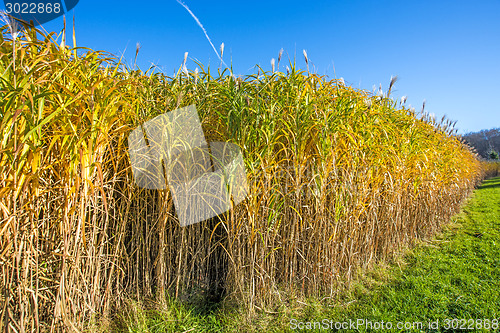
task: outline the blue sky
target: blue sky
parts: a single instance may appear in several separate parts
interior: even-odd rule
[[[500,0],[462,1],[458,0],[418,1],[381,0],[377,1],[196,1],[184,0],[203,24],[218,51],[222,41],[225,45],[224,61],[232,64],[236,75],[254,73],[256,63],[269,71],[271,58],[277,58],[280,48],[285,50],[280,70],[289,58],[302,68],[306,68],[301,50],[306,49],[311,63],[311,70],[335,78],[343,77],[346,82],[355,87],[370,90],[381,83],[385,91],[392,75],[399,75],[393,97],[408,96],[408,103],[419,110],[425,98],[427,111],[458,121],[457,126],[461,133],[500,126]],[[137,65],[144,71],[153,63],[169,76],[181,65],[185,51],[189,52],[187,66],[191,71],[196,68],[195,59],[215,70],[219,65],[219,60],[201,30],[186,10],[174,0],[152,1],[81,1],[67,17],[69,23],[75,14],[77,45],[108,51],[124,58],[129,64],[133,64],[136,42],[141,44]],[[43,25],[47,31],[61,31],[62,17]]]

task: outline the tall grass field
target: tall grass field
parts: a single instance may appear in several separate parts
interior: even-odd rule
[[[390,257],[414,240],[432,234],[459,209],[461,203],[484,177],[499,174],[500,166],[479,161],[476,154],[463,143],[449,120],[438,121],[391,98],[392,81],[386,93],[377,95],[345,85],[342,81],[304,71],[291,63],[289,73],[259,70],[257,74],[237,78],[227,70],[201,67],[199,72],[181,70],[173,77],[124,65],[113,54],[68,46],[65,31],[59,36],[28,28],[14,39],[5,25],[0,38],[0,328],[13,332],[80,331],[102,318],[109,318],[129,300],[177,298],[182,301],[204,300],[233,302],[250,312],[274,307],[285,295],[334,297],[359,268]],[[193,103],[197,108],[207,140],[237,143],[244,155],[249,191],[247,199],[223,215],[186,227],[180,226],[169,190],[148,190],[135,186],[126,143],[131,130],[158,115]]]

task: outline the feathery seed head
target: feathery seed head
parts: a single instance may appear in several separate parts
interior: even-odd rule
[[[136,64],[137,59],[139,51],[141,47],[141,45],[138,41],[136,44],[136,50],[134,64]]]
[[[394,85],[398,78],[397,76],[391,76],[389,87],[387,93],[387,97],[389,97],[391,95],[392,89]]]
[[[8,28],[13,40],[17,39],[18,36],[20,32],[19,27],[19,25],[15,18],[3,11],[0,11],[0,21],[4,22],[8,27]]]
[[[379,89],[377,94],[379,97],[383,97],[384,94],[383,91],[381,84],[380,83]]]
[[[368,108],[370,109],[372,105],[372,100],[368,98],[366,100],[365,98],[365,103]]]

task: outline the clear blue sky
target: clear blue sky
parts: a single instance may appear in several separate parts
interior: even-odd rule
[[[315,72],[337,78],[342,77],[352,86],[369,90],[381,83],[385,91],[392,75],[399,75],[393,97],[408,96],[408,103],[420,110],[424,98],[427,102],[425,109],[439,117],[445,114],[452,120],[458,120],[457,126],[461,133],[500,126],[500,0],[454,1],[442,0],[398,1],[394,0],[358,1],[200,1],[184,0],[205,27],[217,50],[223,41],[225,45],[224,59],[228,64],[232,62],[235,74],[253,74],[256,63],[269,70],[271,58],[277,58],[281,47],[285,50],[281,66],[290,59],[296,58],[297,66],[305,68],[302,50],[306,49]],[[108,51],[117,55],[123,54],[126,61],[132,65],[137,41],[142,45],[138,59],[138,66],[145,71],[153,62],[166,74],[172,75],[181,65],[185,51],[189,52],[187,67],[191,70],[196,69],[195,59],[215,69],[220,63],[201,30],[186,10],[174,0],[152,1],[95,1],[81,0],[67,18],[70,24],[73,12],[76,20],[77,45]],[[62,17],[43,26],[48,30],[61,31]]]

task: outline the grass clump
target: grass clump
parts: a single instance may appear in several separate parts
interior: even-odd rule
[[[455,134],[451,123],[443,119],[440,124],[424,113],[419,114],[384,94],[378,96],[291,66],[290,73],[268,72],[237,78],[224,71],[213,75],[209,69],[186,73],[180,70],[175,77],[129,69],[108,53],[61,45],[54,34],[45,35],[31,27],[15,40],[9,39],[4,26],[0,46],[0,257],[2,265],[1,325],[23,331],[40,328],[80,328],[97,318],[110,316],[130,297],[138,301],[147,298],[165,299],[169,294],[181,300],[198,299],[237,301],[251,312],[260,309],[274,313],[287,294],[302,297],[321,294],[331,297],[359,268],[388,257],[418,238],[431,234],[453,215],[481,178],[481,163]],[[127,150],[128,133],[142,123],[164,112],[192,104],[197,106],[208,141],[229,141],[242,147],[250,188],[247,200],[224,215],[184,228],[180,227],[169,190],[145,190],[134,186]]]
[[[496,177],[500,175],[500,162],[488,161],[482,161],[482,165],[483,175],[484,178],[491,178]]]
[[[500,201],[500,178],[495,178],[486,181],[477,189],[461,212],[453,217],[450,223],[444,226],[443,230],[434,237],[418,242],[417,246],[408,251],[390,264],[381,264],[360,273],[346,292],[333,302],[323,303],[321,307],[308,306],[306,310],[298,311],[280,321],[278,315],[270,325],[277,331],[290,331],[290,320],[295,319],[302,322],[310,321],[314,322],[326,318],[334,322],[355,321],[360,318],[372,322],[391,322],[395,328],[389,331],[402,331],[396,328],[397,322],[413,324],[412,328],[403,331],[418,332],[444,332],[459,331],[464,329],[476,331],[495,331],[500,329],[500,297],[497,291],[500,287],[500,245],[499,241]],[[367,332],[374,331],[362,325],[355,330],[347,328],[346,332]],[[419,329],[417,323],[423,323],[423,328]],[[434,326],[429,328],[431,322]]]

